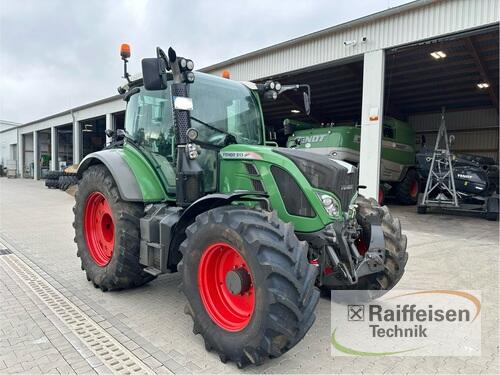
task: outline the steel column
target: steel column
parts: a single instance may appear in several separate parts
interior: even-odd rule
[[[51,130],[51,164],[50,169],[53,170],[58,170],[58,140],[58,132],[56,127],[52,125]]]
[[[73,162],[74,164],[78,164],[80,162],[81,156],[82,135],[80,122],[75,120],[74,122],[73,120]]]
[[[34,181],[39,179],[39,172],[40,168],[39,163],[39,146],[38,135],[38,131],[33,131],[33,163],[34,161],[33,177]]]
[[[113,120],[113,116],[111,113],[107,113],[106,116],[106,130],[115,130],[114,122]],[[107,136],[106,137],[106,143],[110,143],[111,142],[111,138]]]
[[[378,199],[380,174],[382,129],[383,115],[384,81],[385,65],[385,52],[381,50],[364,53],[363,91],[362,100],[362,119],[361,134],[360,157],[360,184],[367,187],[359,192],[367,197]]]

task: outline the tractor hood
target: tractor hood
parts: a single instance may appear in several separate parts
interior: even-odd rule
[[[346,162],[335,160],[323,155],[320,155],[297,149],[276,148],[272,151],[290,159],[302,173],[313,187],[334,193],[338,196],[341,201],[343,211],[347,211],[349,205],[358,188],[358,169],[354,166]]]

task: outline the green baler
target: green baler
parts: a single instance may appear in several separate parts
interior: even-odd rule
[[[379,198],[382,203],[385,192],[390,192],[403,204],[416,204],[419,190],[418,176],[416,165],[415,133],[408,123],[390,117],[385,117],[383,122],[381,170],[380,174],[382,183]],[[283,123],[288,134],[287,147],[302,149],[315,153],[332,157],[337,160],[343,160],[357,166],[359,162],[359,154],[361,138],[361,127],[352,123],[341,123],[330,126],[321,126],[317,124],[302,122],[286,119]]]

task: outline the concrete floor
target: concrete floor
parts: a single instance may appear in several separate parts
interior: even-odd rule
[[[234,364],[222,364],[215,354],[206,352],[201,338],[192,334],[192,320],[182,312],[186,298],[178,291],[179,275],[164,275],[146,286],[132,290],[103,293],[88,283],[76,257],[76,247],[73,241],[72,214],[73,198],[62,191],[45,189],[42,182],[1,178],[0,183],[0,239],[23,261],[45,280],[78,306],[135,356],[156,372],[195,373],[395,373],[499,373],[498,335],[499,323],[498,304],[499,268],[499,224],[478,218],[450,216],[437,214],[417,215],[414,207],[390,207],[395,216],[399,217],[408,239],[408,251],[410,256],[404,276],[398,285],[399,289],[447,289],[480,290],[482,294],[482,357],[331,357],[330,350],[330,303],[323,298],[318,306],[316,323],[302,342],[282,357],[267,362],[261,366],[238,370]],[[2,316],[9,318],[0,320],[0,372],[16,372],[69,373],[110,372],[106,366],[79,347],[78,340],[70,337],[67,329],[58,326],[32,292],[23,286],[16,276],[8,272],[0,272],[0,288],[5,290],[0,296],[6,303],[0,303]],[[41,360],[31,353],[31,359],[25,360],[30,348],[48,340],[43,358],[52,358],[60,366],[36,365]],[[28,328],[38,324],[39,329]]]

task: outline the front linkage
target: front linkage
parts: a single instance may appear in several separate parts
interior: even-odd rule
[[[298,234],[299,238],[306,241],[310,244],[310,258],[320,267],[319,284],[325,288],[334,289],[339,286],[356,285],[361,277],[384,271],[385,258],[385,244],[381,218],[376,215],[368,216],[366,220],[370,227],[370,239],[367,249],[362,226],[357,222],[355,214],[358,205],[353,205],[350,210],[350,218],[330,224],[319,232],[303,234]]]

